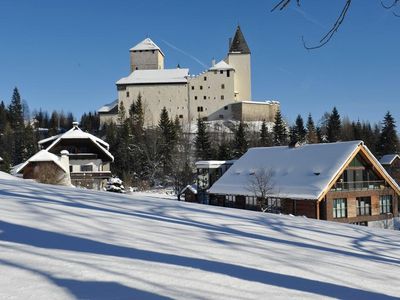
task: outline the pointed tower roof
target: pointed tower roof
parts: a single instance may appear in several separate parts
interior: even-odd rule
[[[161,50],[150,38],[147,38],[145,39],[130,49],[130,51],[147,50],[159,50],[162,55],[164,56],[164,54]]]
[[[229,51],[230,53],[235,52],[239,52],[243,54],[249,54],[251,53],[243,34],[241,30],[239,25],[238,25],[232,42],[231,42]]]

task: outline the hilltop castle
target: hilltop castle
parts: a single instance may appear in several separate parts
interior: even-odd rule
[[[130,66],[131,72],[129,76],[122,78],[116,82],[119,99],[98,109],[101,125],[111,121],[116,121],[118,114],[118,110],[122,102],[127,111],[140,93],[145,109],[145,123],[150,126],[157,124],[162,108],[165,107],[172,118],[177,117],[184,123],[190,123],[200,117],[206,120],[231,120],[254,121],[264,120],[273,121],[276,112],[279,108],[279,101],[252,101],[251,94],[251,52],[240,28],[238,25],[233,39],[229,42],[229,50],[226,58],[217,63],[213,62],[209,69],[198,75],[190,75],[188,68],[164,69],[165,54],[149,37],[130,49]]]

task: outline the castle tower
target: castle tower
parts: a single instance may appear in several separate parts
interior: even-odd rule
[[[226,62],[235,69],[234,78],[235,100],[246,101],[251,101],[251,57],[251,53],[239,25],[238,25],[233,39],[229,46],[229,51]]]
[[[150,38],[146,38],[146,39],[142,41],[132,48],[130,50],[131,72],[138,70],[160,69],[164,69],[164,54],[161,50]]]

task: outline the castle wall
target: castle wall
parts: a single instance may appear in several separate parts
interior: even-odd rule
[[[229,105],[236,100],[234,100],[234,70],[209,70],[195,77],[189,78],[189,87],[191,119],[193,122],[199,117],[205,117],[209,120],[227,119],[231,118],[231,111]]]
[[[156,50],[133,50],[135,51],[130,51],[131,73],[135,70],[160,69],[164,69],[164,58],[160,51]]]

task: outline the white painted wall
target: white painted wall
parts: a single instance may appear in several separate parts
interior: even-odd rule
[[[131,73],[135,70],[160,69],[164,69],[164,57],[159,50],[131,50],[133,51],[130,51]]]
[[[226,62],[235,69],[235,73],[234,80],[235,91],[237,94],[235,99],[241,101],[252,101],[251,94],[251,58],[250,54],[233,53],[229,53]]]

